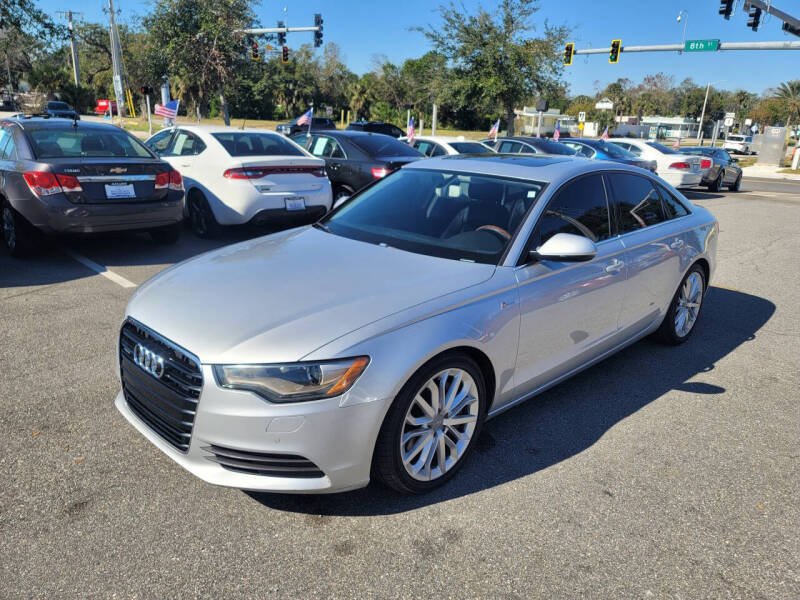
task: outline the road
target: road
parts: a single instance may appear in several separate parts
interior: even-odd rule
[[[800,358],[799,277],[800,183],[745,180],[742,193],[689,193],[695,203],[708,207],[720,219],[719,267],[693,340],[679,348],[667,348],[645,340],[487,424],[469,463],[447,487],[424,497],[400,497],[378,486],[340,495],[303,497],[248,493],[209,486],[181,469],[130,427],[111,404],[118,389],[114,343],[125,304],[138,285],[172,263],[248,235],[234,231],[218,242],[199,241],[187,232],[176,247],[155,247],[145,236],[114,236],[68,241],[22,263],[0,251],[0,433],[5,449],[0,457],[0,598],[67,597],[450,598],[799,598],[800,594],[798,362]]]

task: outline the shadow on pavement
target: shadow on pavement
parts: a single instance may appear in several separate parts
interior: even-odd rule
[[[722,198],[724,197],[724,193],[714,193],[706,191],[696,190],[691,190],[683,189],[682,192],[689,200],[708,200]]]
[[[691,340],[679,347],[667,347],[645,339],[544,393],[486,423],[475,449],[462,470],[444,487],[423,496],[402,496],[374,482],[364,489],[339,494],[311,496],[245,492],[268,508],[294,512],[323,515],[366,516],[397,513],[471,494],[533,474],[570,458],[590,447],[612,427],[671,390],[679,390],[700,395],[725,393],[724,387],[688,380],[714,369],[715,364],[743,344],[754,339],[757,331],[770,319],[775,310],[774,303],[756,296],[712,286],[704,304],[704,311]]]

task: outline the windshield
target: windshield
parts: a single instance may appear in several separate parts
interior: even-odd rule
[[[680,154],[674,150],[663,145],[657,142],[646,142],[646,144],[664,154]]]
[[[561,143],[544,139],[538,139],[533,143],[536,147],[546,153],[551,154],[575,156],[576,152],[575,150]]]
[[[387,157],[391,156],[420,157],[420,153],[405,143],[401,142],[394,138],[383,134],[371,134],[373,135],[354,136],[349,139],[357,146],[373,157]]]
[[[450,142],[449,144],[456,152],[461,153],[493,154],[494,152],[478,142]]]
[[[218,140],[229,154],[234,157],[249,156],[306,156],[296,145],[279,135],[245,132],[226,132],[224,133],[213,133],[212,136]]]
[[[355,196],[322,221],[333,234],[376,244],[383,244],[416,253],[445,258],[491,264],[497,264],[528,211],[544,189],[545,183],[455,172],[417,169],[401,169]]]
[[[71,127],[64,129],[48,128],[28,130],[28,134],[37,158],[80,157],[116,157],[153,158],[154,156],[144,145],[129,134],[110,125],[107,129],[103,128],[79,129]]]

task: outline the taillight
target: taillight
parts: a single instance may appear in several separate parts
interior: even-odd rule
[[[709,159],[702,159],[701,162],[701,168],[706,169],[706,168],[710,168],[713,162]]]
[[[326,172],[324,167],[294,166],[254,166],[256,167],[236,168],[227,169],[223,174],[224,177],[230,179],[258,179],[268,175],[291,174],[310,174],[317,177],[326,177]]]
[[[386,168],[373,168],[372,167],[371,172],[374,178],[382,178],[389,174],[390,170]]]
[[[669,168],[680,169],[690,169],[690,164],[687,162],[676,162],[669,165]]]
[[[156,190],[169,188],[170,180],[170,172],[163,172],[157,174],[155,179],[154,186]]]
[[[63,191],[56,177],[53,173],[36,171],[37,172],[25,172],[23,176],[31,191],[38,196],[46,196],[56,194]]]
[[[64,192],[83,192],[82,187],[77,177],[70,175],[61,174],[57,174],[56,176],[59,183]]]
[[[235,168],[233,169],[227,169],[223,174],[224,178],[235,179],[248,179],[259,178],[263,176],[263,173],[256,169],[251,169]]]
[[[168,173],[169,181],[169,189],[175,191],[183,191],[184,189],[183,181],[182,176],[178,171],[173,170]]]

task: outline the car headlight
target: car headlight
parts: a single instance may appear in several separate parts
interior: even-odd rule
[[[340,395],[349,390],[366,368],[370,359],[364,355],[360,357],[316,362],[305,362],[278,364],[262,364],[214,365],[213,370],[218,384],[223,388],[252,391],[271,402],[282,403],[316,400]]]

